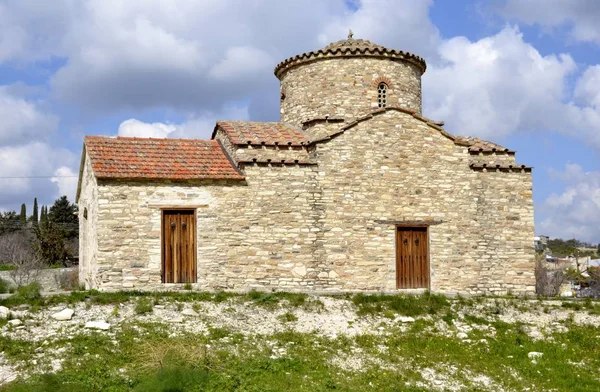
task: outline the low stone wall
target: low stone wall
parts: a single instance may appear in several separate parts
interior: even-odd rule
[[[0,278],[8,282],[15,287],[18,286],[18,281],[21,280],[22,284],[27,284],[35,281],[40,283],[44,292],[63,291],[63,287],[70,287],[73,280],[76,282],[78,281],[78,266],[67,268],[47,269],[35,270],[30,274],[28,278],[19,279],[18,277],[14,280],[14,271],[0,271]]]

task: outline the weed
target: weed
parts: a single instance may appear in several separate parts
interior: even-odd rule
[[[435,314],[442,310],[450,308],[450,303],[445,296],[437,295],[426,292],[425,294],[419,295],[407,295],[403,294],[393,295],[369,295],[360,293],[353,296],[352,300],[358,308],[357,314],[362,315],[381,313],[387,310],[391,310],[399,314],[407,316],[416,316],[426,314]]]
[[[469,314],[465,314],[464,316],[464,320],[469,323],[473,324],[484,325],[490,324],[490,323],[487,319]]]
[[[37,282],[33,282],[31,283],[17,288],[16,296],[23,300],[30,301],[38,301],[41,297],[41,285]]]
[[[153,310],[153,306],[152,301],[148,298],[139,298],[135,306],[134,310],[136,314],[142,314],[151,313]]]
[[[0,271],[9,271],[16,270],[17,268],[17,266],[12,264],[0,264]]]
[[[187,367],[175,366],[165,368],[161,368],[144,379],[135,387],[134,391],[144,392],[185,391],[189,391],[194,390],[199,391],[204,389],[209,383],[209,379],[210,375],[208,371],[188,366]]]
[[[583,305],[581,303],[574,301],[573,302],[569,301],[565,301],[564,303],[563,301],[561,307],[567,309],[571,309],[577,311],[581,311],[579,310],[583,309]]]
[[[190,283],[186,283],[184,286],[184,290],[191,291],[193,288],[192,284]]]
[[[443,317],[442,315],[442,320],[446,322],[448,325],[452,325],[452,323],[455,318],[455,314],[451,313],[453,312],[448,311]]]
[[[120,308],[120,306],[119,304],[115,304],[113,309],[111,313],[111,316],[114,317],[118,317]]]
[[[3,279],[0,279],[0,293],[6,293],[9,291],[10,287],[10,286],[9,282]]]
[[[294,313],[290,312],[287,312],[277,317],[278,320],[284,323],[290,322],[294,322],[298,320],[298,318]]]

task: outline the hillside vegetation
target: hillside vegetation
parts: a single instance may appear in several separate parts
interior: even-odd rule
[[[597,391],[600,384],[600,303],[592,301],[478,297],[470,298],[449,298],[427,294],[418,296],[380,295],[315,296],[302,294],[253,292],[245,294],[193,292],[179,293],[114,293],[76,292],[70,295],[43,297],[22,290],[20,294],[1,301],[0,316],[7,316],[0,331],[0,377],[3,381],[2,391],[397,391]]]

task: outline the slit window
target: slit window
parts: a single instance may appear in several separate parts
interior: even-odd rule
[[[387,84],[382,82],[378,86],[378,108],[382,108],[386,107],[387,101],[387,91],[388,87]]]

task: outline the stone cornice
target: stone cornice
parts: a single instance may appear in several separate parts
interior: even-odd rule
[[[318,50],[300,54],[287,59],[281,62],[275,67],[274,72],[277,78],[281,79],[284,74],[291,69],[300,65],[316,61],[327,59],[338,58],[367,57],[385,59],[410,63],[416,67],[423,74],[426,69],[426,65],[425,60],[418,56],[407,52],[387,48],[377,45],[358,47],[346,46],[329,46]]]

